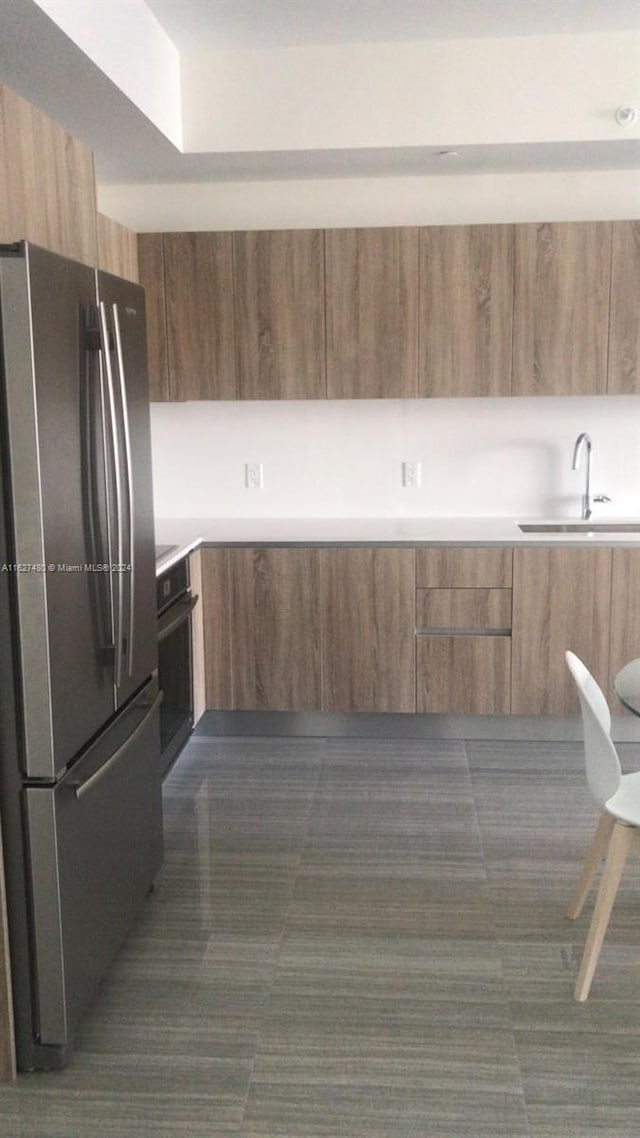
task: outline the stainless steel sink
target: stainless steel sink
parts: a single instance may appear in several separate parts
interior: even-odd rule
[[[595,522],[576,522],[574,523],[527,523],[519,524],[519,529],[524,533],[552,534],[557,533],[578,534],[582,533],[586,534],[593,533],[603,534],[610,533],[640,533],[640,522],[619,523]]]

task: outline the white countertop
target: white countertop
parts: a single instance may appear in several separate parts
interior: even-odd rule
[[[522,533],[518,523],[559,525],[580,522],[578,518],[511,518],[497,517],[475,518],[234,518],[156,519],[156,542],[174,546],[157,564],[157,573],[162,572],[200,545],[267,544],[303,545],[368,544],[418,545],[422,544],[507,545],[640,546],[640,533],[595,532],[591,533]],[[593,525],[640,524],[640,518],[613,518],[597,517],[592,519]]]

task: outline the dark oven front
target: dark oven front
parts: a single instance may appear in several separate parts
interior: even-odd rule
[[[159,659],[159,683],[164,696],[160,709],[161,755],[163,777],[166,775],[191,733],[194,713],[193,703],[191,615],[198,598],[190,592],[187,559],[183,559],[159,577],[157,583]]]

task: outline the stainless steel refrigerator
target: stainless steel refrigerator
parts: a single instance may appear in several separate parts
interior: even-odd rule
[[[0,800],[5,860],[18,1062],[20,1069],[61,1066],[67,1059],[80,1018],[149,892],[162,860],[162,829],[154,546],[143,288],[23,242],[0,248],[1,421],[0,448]]]

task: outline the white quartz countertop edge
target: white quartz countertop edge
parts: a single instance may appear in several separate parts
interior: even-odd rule
[[[201,545],[270,544],[332,545],[337,544],[446,544],[487,545],[640,546],[640,532],[544,533],[523,533],[518,523],[544,525],[576,524],[579,518],[506,518],[502,517],[468,518],[323,518],[237,518],[156,518],[156,542],[174,547],[157,562],[157,572],[161,573]],[[640,518],[613,518],[597,517],[592,519],[593,525],[640,524]]]

